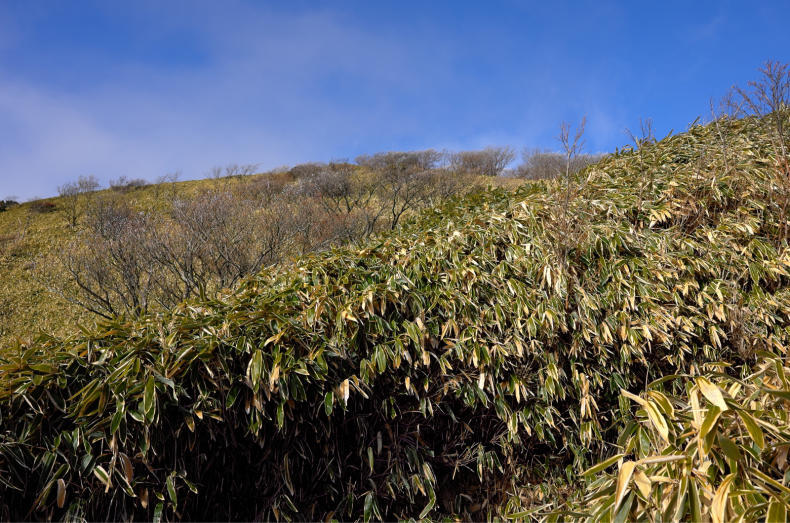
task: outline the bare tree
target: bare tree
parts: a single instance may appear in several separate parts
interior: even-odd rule
[[[626,132],[632,140],[634,149],[637,151],[640,172],[646,175],[644,178],[645,183],[640,183],[639,189],[640,195],[639,201],[640,211],[645,201],[645,189],[648,193],[652,192],[654,184],[654,170],[650,169],[645,174],[644,148],[656,142],[653,130],[653,122],[652,118],[644,119],[640,118],[640,128],[637,134],[626,127]]]
[[[160,198],[165,188],[170,189],[170,198],[173,199],[176,197],[177,189],[177,183],[181,175],[181,171],[177,170],[158,177],[155,182],[155,197]]]
[[[108,318],[124,312],[138,314],[148,311],[150,292],[152,287],[151,270],[147,255],[149,251],[146,216],[134,210],[118,198],[107,197],[99,199],[91,206],[87,215],[86,226],[77,239],[57,255],[63,268],[70,277],[70,284],[63,285],[54,278],[50,288],[68,300],[98,315]]]
[[[252,177],[244,183],[236,185],[232,191],[241,198],[251,198],[258,201],[261,205],[266,206],[271,204],[281,196],[286,187],[294,182],[289,172],[281,173],[277,173],[269,172]]]
[[[72,227],[76,226],[80,217],[84,214],[90,194],[98,189],[99,184],[94,176],[80,176],[77,181],[64,184],[57,188],[61,201],[60,209],[63,213],[68,225]]]
[[[446,153],[430,149],[429,150],[401,152],[388,152],[378,153],[371,155],[360,155],[355,160],[357,164],[372,170],[381,171],[391,168],[394,163],[399,164],[402,169],[408,169],[414,171],[424,171],[434,169],[439,167],[446,157]]]
[[[228,164],[224,169],[224,177],[228,178],[233,177],[249,176],[255,173],[258,167],[258,164]]]
[[[68,248],[59,253],[60,265],[70,278],[67,284],[62,284],[63,279],[53,275],[47,281],[50,288],[70,301],[106,318],[122,313],[137,314],[147,312],[153,304],[167,308],[195,294],[209,296],[221,289],[233,286],[241,279],[254,273],[262,267],[282,259],[297,231],[288,206],[280,203],[262,207],[254,200],[245,200],[227,192],[209,191],[188,200],[175,200],[170,216],[157,211],[146,213],[132,207],[126,199],[111,195],[98,199],[86,214],[85,228]]]
[[[422,179],[424,194],[420,202],[420,206],[434,206],[454,196],[458,196],[466,194],[483,185],[478,176],[466,173],[454,173],[443,167],[427,170],[421,175]]]
[[[455,172],[471,173],[488,176],[499,176],[504,170],[515,158],[515,153],[511,147],[488,147],[478,151],[462,151],[451,154],[449,160],[451,170]]]
[[[223,167],[219,166],[212,167],[209,171],[209,176],[215,179],[239,177],[255,174],[259,164],[229,164]]]
[[[175,201],[172,213],[172,221],[179,234],[170,237],[169,241],[163,243],[166,251],[180,252],[187,262],[198,267],[189,276],[176,260],[166,261],[173,254],[161,253],[158,260],[187,285],[204,293],[214,284],[217,289],[233,286],[240,280],[279,258],[289,236],[286,231],[284,209],[279,206],[261,207],[253,200],[242,200],[228,192],[209,191],[193,199]],[[173,241],[181,243],[174,246]]]
[[[309,179],[301,178],[303,190],[316,197],[329,217],[333,230],[331,240],[339,239],[343,241],[349,241],[370,235],[375,231],[384,213],[384,208],[377,199],[380,183],[376,172],[361,170],[348,163],[334,163],[326,166],[321,172]],[[324,233],[330,232],[325,228]]]
[[[431,171],[422,169],[419,165],[413,165],[395,160],[380,172],[384,181],[379,192],[380,196],[389,209],[389,221],[390,229],[395,229],[404,215],[409,211],[414,210],[424,206],[429,194],[428,190],[431,179]]]
[[[750,81],[745,89],[736,86],[732,88],[739,102],[737,108],[743,112],[750,113],[769,123],[772,131],[770,135],[776,152],[777,189],[772,199],[779,209],[782,218],[779,241],[784,242],[788,235],[787,216],[790,205],[790,153],[788,145],[788,120],[790,116],[790,64],[784,64],[777,61],[767,61],[759,70],[761,77],[755,81]]]
[[[377,195],[386,210],[388,224],[391,229],[395,228],[406,213],[424,206],[431,200],[432,193],[429,189],[438,172],[437,168],[444,157],[443,153],[431,149],[423,151],[378,153],[372,156],[362,156],[357,158],[357,163],[370,169],[379,177]]]
[[[773,125],[776,143],[784,163],[782,167],[787,175],[788,171],[787,160],[788,151],[787,121],[790,110],[790,64],[783,64],[777,61],[768,61],[758,70],[763,76],[758,80],[749,82],[746,89],[735,86],[734,90],[740,96],[743,108],[760,117],[768,117]]]
[[[304,178],[311,178],[318,175],[324,171],[327,167],[326,163],[310,162],[296,165],[289,170],[290,175],[296,180]]]
[[[570,205],[577,189],[574,184],[572,166],[573,162],[582,151],[585,143],[584,134],[586,123],[586,117],[583,117],[574,133],[570,124],[563,121],[560,126],[560,132],[558,136],[564,155],[565,162],[563,179],[564,189],[561,204],[560,228],[561,248],[560,257],[562,265],[567,267],[567,256],[570,244],[573,240],[573,228],[572,224],[574,219],[570,214]]]

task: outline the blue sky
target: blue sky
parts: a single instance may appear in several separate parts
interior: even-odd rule
[[[111,2],[0,0],[0,198],[13,195],[21,199],[54,194],[59,183],[90,173],[104,182],[122,176],[150,179],[180,169],[183,179],[203,177],[212,166],[233,163],[259,163],[263,169],[314,160],[353,158],[361,153],[428,148],[477,148],[492,144],[555,149],[559,121],[588,117],[587,148],[591,153],[609,151],[628,142],[624,128],[638,128],[640,117],[653,117],[657,134],[683,130],[696,116],[706,114],[709,99],[755,77],[755,70],[766,58],[790,62],[790,2],[522,2],[518,1],[344,2],[145,1]]]

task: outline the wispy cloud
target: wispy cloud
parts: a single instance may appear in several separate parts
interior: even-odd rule
[[[496,144],[555,148],[558,122],[589,115],[588,149],[606,151],[627,141],[622,129],[640,116],[656,118],[657,132],[693,120],[695,104],[718,92],[702,84],[728,64],[723,46],[760,45],[760,35],[744,33],[746,41],[719,37],[732,8],[711,19],[709,9],[701,9],[676,28],[673,17],[656,9],[590,4],[583,15],[578,4],[547,8],[504,2],[499,10],[470,3],[406,2],[397,9],[375,3],[344,4],[312,2],[269,5],[239,0],[216,1],[104,3],[85,0],[75,3],[0,3],[0,192],[26,197],[52,195],[57,185],[82,174],[92,173],[104,181],[121,175],[150,178],[179,169],[188,177],[200,177],[213,165],[228,163],[259,163],[265,168],[305,161],[354,156],[379,150],[433,147],[460,149]],[[689,34],[719,39],[689,54]]]
[[[79,92],[66,94],[21,80],[0,79],[0,133],[5,139],[0,148],[0,171],[4,190],[29,196],[53,194],[56,184],[84,173],[94,173],[105,181],[119,175],[152,177],[179,168],[190,177],[198,177],[212,165],[230,162],[259,162],[267,167],[328,156],[345,146],[353,150],[353,136],[378,132],[385,120],[390,131],[411,125],[410,119],[395,116],[385,94],[394,90],[420,92],[422,74],[413,74],[405,48],[396,42],[344,26],[340,20],[326,12],[290,15],[241,10],[232,18],[210,15],[191,21],[211,56],[197,67],[176,68],[133,63],[118,64],[98,82],[89,77]]]

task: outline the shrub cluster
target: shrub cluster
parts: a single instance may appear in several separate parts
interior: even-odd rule
[[[532,149],[527,149],[522,153],[523,162],[514,171],[513,175],[517,177],[533,180],[551,179],[563,176],[565,172],[567,159],[563,154],[555,152]],[[595,163],[601,160],[604,155],[580,154],[571,159],[569,168],[572,172],[576,172],[587,166]]]
[[[426,153],[388,153],[374,156],[378,162],[363,167],[347,163],[313,164],[314,170],[301,169],[298,179],[292,172],[271,173],[246,179],[234,184],[225,183],[191,197],[158,193],[158,201],[167,208],[142,209],[129,198],[111,194],[91,195],[79,193],[80,199],[67,200],[70,220],[80,218],[82,227],[75,242],[56,254],[60,263],[42,265],[56,269],[47,277],[49,287],[79,306],[107,318],[120,313],[141,314],[153,308],[168,308],[191,296],[209,296],[272,264],[286,262],[293,256],[364,238],[382,230],[395,228],[407,214],[469,190],[477,184],[475,178],[436,170],[435,166],[412,161]]]

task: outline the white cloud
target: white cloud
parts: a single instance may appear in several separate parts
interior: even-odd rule
[[[411,74],[405,49],[392,41],[349,28],[327,13],[314,13],[292,17],[263,13],[244,13],[244,9],[233,18],[209,17],[194,21],[210,52],[209,61],[194,67],[172,68],[124,63],[87,77],[79,93],[59,91],[23,80],[0,80],[0,133],[5,139],[0,148],[0,190],[26,197],[52,195],[57,185],[82,174],[94,173],[103,181],[122,175],[151,178],[179,168],[189,177],[199,177],[212,165],[234,162],[259,162],[266,167],[338,155],[335,151],[352,149],[357,136],[378,132],[385,120],[389,132],[397,131],[403,121],[408,128],[415,121],[393,114],[386,96],[369,96],[378,86],[384,94],[394,89],[419,90],[417,75]],[[362,94],[362,100],[344,99],[343,84]]]

